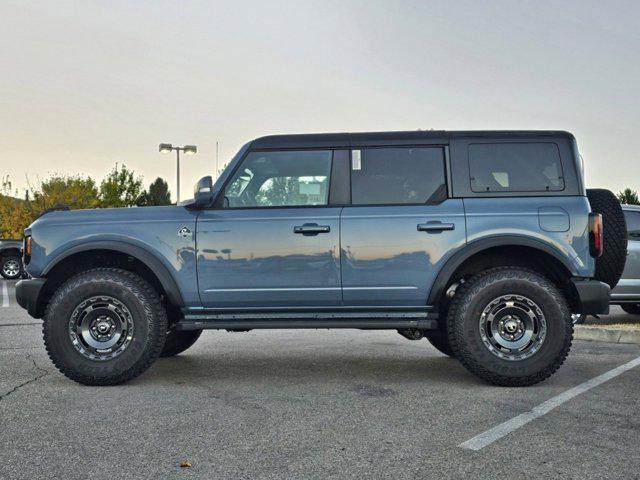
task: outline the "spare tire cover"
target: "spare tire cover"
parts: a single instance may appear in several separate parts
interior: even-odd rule
[[[605,189],[587,189],[587,196],[593,212],[601,214],[603,218],[603,254],[595,260],[596,269],[595,274],[596,279],[608,284],[612,289],[616,286],[623,272],[627,255],[627,230],[625,218],[619,201],[613,192]]]

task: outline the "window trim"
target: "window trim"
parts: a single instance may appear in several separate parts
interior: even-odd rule
[[[350,147],[349,152],[349,182],[350,200],[349,207],[383,207],[388,206],[393,207],[438,205],[451,198],[451,189],[449,183],[450,176],[448,148],[448,144],[413,144],[393,145],[393,144],[369,146],[365,145],[360,146],[356,144]],[[442,156],[444,180],[443,184],[445,187],[445,194],[443,199],[438,201],[411,203],[388,203],[356,204],[353,203],[352,184],[352,150],[377,149],[383,149],[387,148],[435,148],[441,150]]]
[[[351,202],[351,187],[350,180],[351,162],[350,155],[351,149],[333,149],[332,163],[328,202],[328,206],[348,206]]]
[[[340,205],[331,205],[333,181],[333,169],[335,154],[338,149],[334,147],[309,147],[301,148],[291,147],[289,148],[268,148],[248,149],[225,181],[213,203],[213,206],[207,210],[261,210],[286,209],[334,208]],[[221,204],[224,198],[224,193],[237,172],[242,166],[248,155],[255,152],[284,152],[286,151],[326,151],[331,152],[331,156],[329,174],[329,190],[327,196],[327,204],[323,205],[317,205],[263,206],[225,207]]]
[[[468,142],[466,146],[467,154],[468,175],[469,187],[471,193],[486,197],[490,197],[491,195],[510,194],[522,194],[532,196],[542,193],[551,194],[565,191],[566,187],[565,175],[563,165],[560,147],[556,142],[550,141],[541,141],[537,142],[531,141],[511,141],[497,142],[485,141],[483,142]],[[470,150],[473,145],[523,145],[521,144],[530,145],[551,144],[556,147],[558,163],[562,177],[562,188],[552,190],[548,189],[540,190],[475,190],[471,180],[473,179]]]

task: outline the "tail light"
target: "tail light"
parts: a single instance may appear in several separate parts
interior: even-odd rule
[[[601,256],[603,252],[603,220],[601,214],[591,213],[589,216],[589,242],[590,254],[593,258],[597,258]]]

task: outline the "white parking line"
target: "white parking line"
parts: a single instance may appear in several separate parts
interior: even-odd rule
[[[2,284],[2,307],[9,307],[9,297],[7,283],[3,281]]]
[[[554,397],[535,407],[530,411],[513,418],[464,442],[458,446],[462,448],[477,451],[489,445],[530,422],[544,415],[562,404],[583,393],[610,380],[635,367],[640,365],[640,357],[637,358],[568,390]]]

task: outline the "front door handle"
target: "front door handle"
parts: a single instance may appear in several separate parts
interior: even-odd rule
[[[326,233],[330,232],[330,226],[326,225],[319,225],[315,223],[306,223],[300,226],[294,226],[294,234],[301,234],[307,236],[311,236],[316,235],[320,233]]]
[[[431,233],[439,233],[446,230],[455,230],[455,223],[443,223],[439,221],[431,221],[429,222],[416,225],[418,231],[423,231]]]

